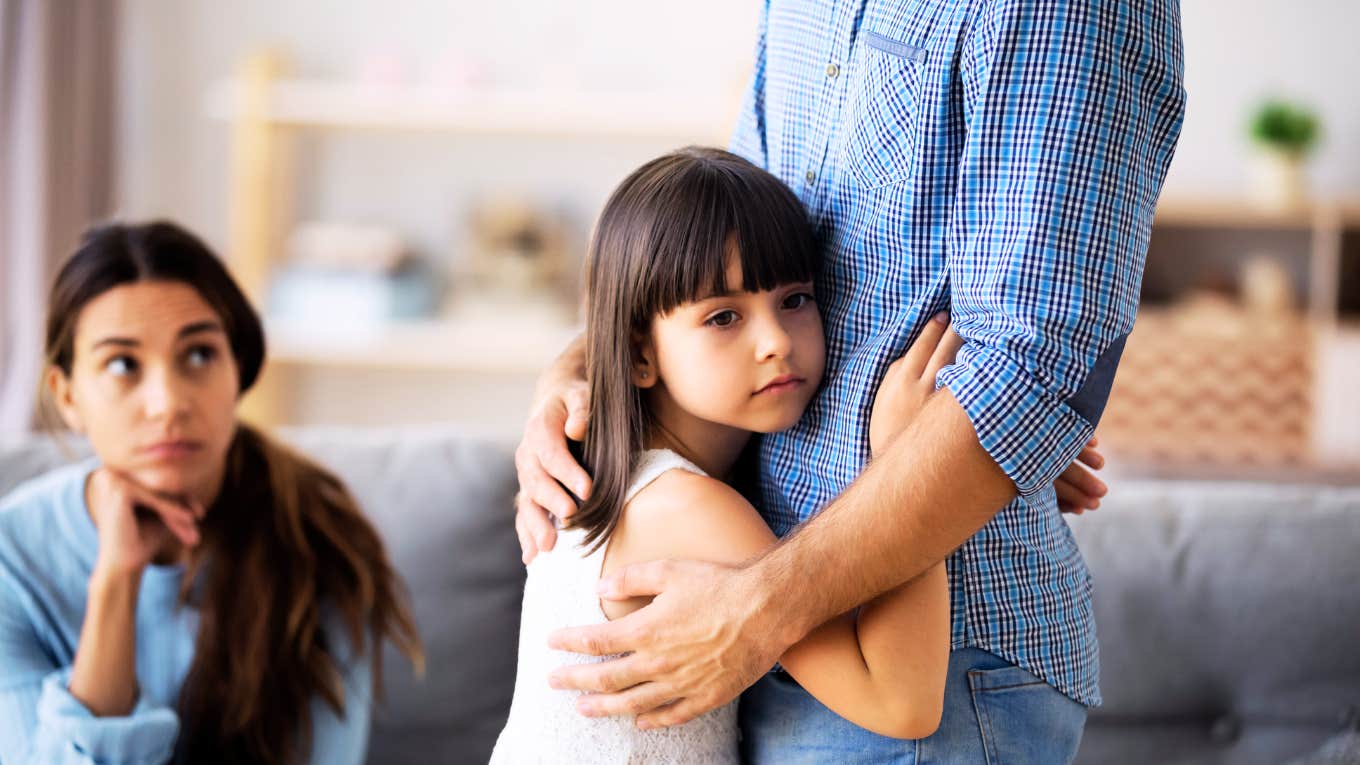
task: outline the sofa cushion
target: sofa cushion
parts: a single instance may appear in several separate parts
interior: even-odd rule
[[[1360,630],[1360,603],[1355,586],[1360,574],[1360,489],[1233,483],[1112,481],[1111,494],[1100,510],[1069,520],[1093,577],[1104,706],[1093,711],[1082,746],[1081,762],[1276,763],[1316,748],[1360,707],[1360,651],[1354,650]]]

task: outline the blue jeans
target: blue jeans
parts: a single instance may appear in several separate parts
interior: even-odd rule
[[[891,763],[903,765],[985,764],[990,765],[1044,765],[1070,763],[1076,755],[1086,718],[1086,708],[1030,673],[984,650],[966,647],[951,652],[941,727],[929,738],[911,741],[886,738],[860,728],[831,712],[782,671],[769,674],[744,693],[739,706],[743,761],[760,765],[797,765],[817,763]]]

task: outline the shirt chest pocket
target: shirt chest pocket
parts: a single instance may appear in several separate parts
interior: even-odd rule
[[[851,85],[852,91],[844,125],[844,162],[862,186],[872,189],[910,179],[915,160],[923,74],[928,57],[928,49],[893,39],[871,31],[861,32],[859,75]]]

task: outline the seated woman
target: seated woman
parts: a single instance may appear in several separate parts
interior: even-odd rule
[[[338,478],[235,419],[237,402],[256,380],[266,355],[260,320],[218,259],[196,237],[169,223],[94,228],[61,271],[51,292],[46,337],[46,389],[66,425],[88,438],[96,457],[37,478],[0,501],[0,765],[203,763],[356,763],[363,762],[383,640],[391,640],[421,670],[422,649],[398,579],[381,540]]]

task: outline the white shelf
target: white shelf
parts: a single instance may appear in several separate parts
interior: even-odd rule
[[[562,135],[663,138],[723,143],[728,136],[736,118],[736,106],[705,94],[648,92],[620,93],[505,91],[483,92],[433,88],[368,86],[344,81],[285,79],[272,83],[261,119],[273,125],[320,128],[402,129],[526,135]],[[208,92],[205,106],[209,117],[231,121],[242,117],[243,90],[238,80],[221,81]]]
[[[493,320],[489,319],[436,319],[324,328],[311,324],[274,320],[266,322],[270,359],[273,363],[439,371],[537,373],[551,363],[583,329],[577,326]]]

